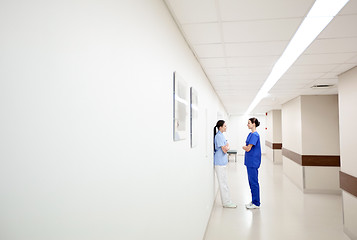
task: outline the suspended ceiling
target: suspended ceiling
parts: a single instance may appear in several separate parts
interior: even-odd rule
[[[215,0],[165,0],[170,11],[190,47],[200,63],[208,78],[229,114],[244,114],[272,69],[313,4],[314,0]],[[252,113],[262,113],[275,109],[280,109],[284,103],[300,95],[325,95],[338,93],[338,75],[356,66],[357,62],[357,0],[350,0],[347,4],[272,88],[268,96],[259,103]],[[325,89],[314,89],[310,87],[317,84],[331,84],[335,86]]]

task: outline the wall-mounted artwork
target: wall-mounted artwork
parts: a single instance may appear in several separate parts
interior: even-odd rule
[[[187,127],[188,103],[188,89],[186,84],[182,78],[175,72],[174,71],[173,80],[173,96],[174,100],[173,113],[173,137],[174,141],[178,141],[186,139],[188,126]]]
[[[191,86],[190,91],[190,132],[191,144],[191,148],[197,146],[198,140],[197,141],[198,135],[198,98],[197,91],[193,88]]]

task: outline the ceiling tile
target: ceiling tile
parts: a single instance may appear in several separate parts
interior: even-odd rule
[[[338,73],[334,72],[329,72],[324,74],[319,78],[317,79],[322,79],[326,78],[327,79],[334,78],[338,77]]]
[[[289,82],[279,81],[280,82],[276,83],[272,89],[273,90],[290,89],[302,88],[307,85],[305,84],[307,83],[302,82],[304,83],[298,82],[292,82],[294,83]],[[315,80],[311,80],[309,81],[313,81]]]
[[[309,73],[322,73],[331,71],[339,65],[335,64],[327,64],[313,65],[309,64],[311,65],[294,65],[289,69],[287,73],[290,74]]]
[[[278,95],[282,94],[286,95],[290,95],[294,94],[299,95],[299,91],[300,93],[302,88],[300,89],[287,88],[285,89],[272,89],[268,92],[271,94]]]
[[[310,88],[306,88],[301,91],[301,95],[320,95],[333,94],[337,94],[338,90],[338,89],[339,88],[335,87],[328,89],[317,89],[309,87]]]
[[[355,0],[350,0],[345,6],[339,13],[338,15],[344,15],[357,14],[357,1]]]
[[[209,76],[222,76],[229,75],[229,71],[228,68],[206,68],[208,69],[204,69],[206,70],[206,74]]]
[[[291,80],[308,79],[315,79],[320,77],[325,73],[303,73],[305,72],[298,73],[294,73],[294,74],[289,71],[283,75],[283,77],[278,81],[285,80]]]
[[[356,64],[342,64],[338,66],[331,71],[332,72],[336,72],[334,73],[340,74],[349,70],[356,66]]]
[[[268,76],[268,74],[256,73],[255,71],[254,73],[246,75],[239,75],[241,76],[235,75],[231,77],[235,78],[238,81],[252,82],[256,83],[259,82],[263,83],[266,79]]]
[[[309,54],[338,53],[344,53],[357,52],[357,37],[355,38],[348,38],[328,39],[321,39],[315,40],[305,52],[305,54]]]
[[[199,60],[203,66],[204,68],[217,67],[224,67],[226,66],[226,62],[225,58],[203,58],[199,59]]]
[[[229,84],[229,86],[236,88],[245,88],[243,89],[250,88],[256,88],[255,85],[255,84],[259,85],[263,84],[264,81],[255,81],[253,85],[251,81],[247,81],[245,80],[243,81],[235,81],[223,82]],[[212,84],[216,84],[221,86],[224,84],[219,82],[215,82]]]
[[[206,58],[210,57],[211,58],[215,58],[224,57],[224,48],[222,44],[206,44],[204,45],[193,45],[193,48],[199,58]]]
[[[200,24],[187,24],[182,27],[187,39],[188,39],[191,44],[202,44],[217,43],[221,43],[221,36],[220,32],[219,25],[218,23],[202,23]]]
[[[267,1],[255,0],[219,0],[220,15],[223,21],[238,21],[247,20],[268,19],[289,18],[304,17],[307,13],[313,4],[315,0],[298,0],[300,1],[292,0],[271,0]]]
[[[223,90],[216,90],[217,93],[223,93],[227,95],[227,96],[229,95],[236,96],[240,95],[237,93],[241,93],[243,90],[245,94],[256,94],[257,92],[257,90],[255,89],[242,89],[242,91],[241,91],[238,89],[227,89],[227,88]]]
[[[256,43],[258,42],[244,43],[235,43],[225,44],[225,49],[227,58],[228,57],[234,57],[238,56],[242,57],[249,56],[280,56],[286,47],[288,43],[288,41],[277,41],[273,42],[262,42]]]
[[[278,60],[279,56],[262,56],[258,57],[235,57],[227,58],[227,66],[230,67],[247,67],[264,66],[273,67],[273,66],[276,62]]]
[[[320,78],[322,79],[318,79],[306,85],[305,87],[310,87],[314,85],[322,84],[337,85],[338,83],[338,78]]]
[[[214,82],[218,83],[223,82],[230,81],[230,80],[232,76],[222,75],[224,76],[220,75],[216,75],[216,76],[213,75],[209,77],[209,79],[212,83],[216,83]]]
[[[290,71],[287,72],[287,73],[283,75],[283,77],[278,81],[293,81],[304,80],[308,81],[312,79],[316,79],[324,75],[326,73],[317,73],[313,72],[307,73],[302,72],[300,73],[290,73]]]
[[[357,37],[357,27],[347,28],[343,26],[353,25],[357,25],[357,15],[342,15],[344,16],[339,16],[334,18],[331,22],[318,37],[319,39],[328,38],[342,38],[353,37]]]
[[[330,95],[334,95],[338,94],[338,87],[334,87],[332,88],[326,89],[324,93],[325,94]]]
[[[347,60],[346,63],[352,63],[357,64],[357,53],[355,53],[355,56],[350,59]]]
[[[242,75],[244,76],[254,74],[258,74],[267,75],[270,73],[271,69],[271,67],[243,67],[235,68],[231,67],[233,68],[229,68],[229,73],[233,75]]]
[[[333,53],[331,54],[305,54],[299,57],[299,58],[295,63],[294,65],[308,65],[313,64],[311,65],[326,64],[338,64],[344,63],[351,58],[357,54],[353,53]]]
[[[223,35],[223,39],[226,43],[239,42],[253,42],[276,41],[289,41],[293,35],[296,31],[302,20],[303,19],[297,18],[292,19],[278,19],[261,21],[239,22],[224,22],[222,25]]]
[[[196,1],[188,0],[178,0],[180,1],[172,0],[165,0],[168,6],[171,11],[181,24],[190,23],[212,22],[216,22],[218,20],[216,7],[215,0],[194,0]]]

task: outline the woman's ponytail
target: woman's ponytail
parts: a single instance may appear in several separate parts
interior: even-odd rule
[[[215,152],[215,143],[214,139],[216,134],[217,134],[217,130],[219,130],[219,128],[223,126],[225,122],[224,120],[219,120],[216,124],[216,125],[213,130],[214,130],[213,139],[213,148]]]

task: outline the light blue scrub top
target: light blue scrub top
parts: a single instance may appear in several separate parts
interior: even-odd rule
[[[247,147],[250,143],[251,144],[253,145],[250,151],[249,152],[245,152],[245,164],[248,168],[249,167],[259,168],[261,163],[261,154],[260,137],[257,131],[253,133],[251,131],[248,136],[246,141],[246,145]]]
[[[227,165],[228,161],[228,157],[226,153],[224,153],[221,147],[226,145],[227,143],[227,141],[224,136],[222,132],[218,131],[214,139],[215,146],[214,155],[214,165],[218,165],[222,166]]]

